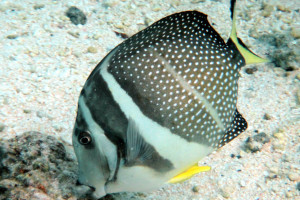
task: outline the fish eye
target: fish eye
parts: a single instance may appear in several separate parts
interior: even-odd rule
[[[81,132],[78,137],[78,139],[79,143],[83,145],[87,145],[91,143],[92,139],[90,133],[86,132]]]

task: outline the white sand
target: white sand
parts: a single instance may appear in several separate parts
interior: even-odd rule
[[[0,138],[9,138],[27,131],[38,131],[48,135],[54,135],[70,144],[79,93],[87,77],[99,61],[114,47],[124,41],[112,31],[124,32],[131,35],[150,24],[166,15],[183,10],[199,10],[209,15],[209,20],[225,39],[229,36],[231,25],[229,14],[229,1],[191,1],[186,0],[146,1],[107,0],[103,3],[93,0],[77,0],[70,3],[66,1],[2,0],[0,4],[0,64],[0,122],[6,126],[0,134]],[[116,195],[117,199],[152,199],[260,199],[296,199],[300,195],[296,188],[299,177],[293,180],[291,173],[298,174],[300,166],[299,159],[300,108],[296,98],[300,93],[299,79],[294,77],[300,74],[298,62],[298,70],[287,73],[275,67],[273,63],[257,65],[258,71],[251,75],[241,71],[238,108],[248,122],[249,128],[239,138],[200,162],[212,166],[211,172],[198,175],[182,184],[169,185],[153,193]],[[238,2],[238,34],[245,44],[258,55],[265,56],[275,47],[261,40],[259,36],[266,35],[275,38],[277,33],[289,34],[288,30],[299,25],[299,5],[296,0],[291,0],[288,4],[272,1],[268,4],[273,10],[269,16],[263,17],[262,1],[242,1]],[[247,153],[241,150],[246,138],[255,134],[254,130],[265,133],[271,137],[271,141],[263,146],[262,150],[257,153]],[[67,8],[74,4],[87,15],[87,24],[74,26],[65,15]],[[97,53],[87,53],[88,47],[96,47]],[[262,118],[266,113],[272,117],[269,121]],[[33,9],[37,3],[45,6],[40,9]],[[299,45],[299,40],[294,39],[290,45]],[[242,155],[240,159],[230,157],[231,154]],[[278,178],[266,178],[274,172]],[[272,136],[279,132],[283,133],[277,138]],[[194,186],[198,187],[198,192],[191,191]],[[254,33],[253,37],[249,37],[249,32]],[[15,39],[6,38],[15,35]]]

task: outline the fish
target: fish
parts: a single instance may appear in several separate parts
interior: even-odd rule
[[[268,62],[249,50],[237,36],[236,29],[235,1],[231,0],[231,8],[232,30],[229,38],[226,43],[210,24],[207,19],[207,15],[198,11],[184,11],[170,15],[154,23],[126,40],[116,47],[96,66],[87,79],[79,97],[77,114],[72,137],[73,145],[78,162],[78,183],[90,187],[93,192],[93,197],[99,198],[111,193],[124,192],[137,192],[152,191],[168,183],[178,183],[186,180],[198,173],[210,170],[210,166],[198,166],[198,161],[229,142],[247,129],[247,122],[237,109],[238,83],[240,69],[247,64]]]

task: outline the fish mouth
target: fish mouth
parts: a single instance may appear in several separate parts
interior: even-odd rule
[[[95,199],[99,199],[97,200],[101,199],[101,198],[106,196],[107,195],[106,188],[106,187],[102,188],[98,188],[92,192],[92,197]]]
[[[94,199],[98,199],[103,197],[107,194],[106,190],[106,186],[98,187],[92,186],[88,184],[80,182],[80,180],[77,180],[75,185],[77,186],[79,190],[77,191],[80,191],[81,195],[86,196],[92,197]]]
[[[76,182],[76,186],[87,186],[89,189],[89,193],[92,193],[96,191],[96,188],[92,186],[84,184],[82,184],[78,179]]]
[[[85,186],[88,186],[90,188],[91,192],[95,192],[96,191],[95,187],[87,185]]]

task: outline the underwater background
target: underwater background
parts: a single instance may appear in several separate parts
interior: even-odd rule
[[[75,186],[77,178],[77,163],[71,143],[71,137],[76,113],[78,97],[85,81],[98,62],[111,50],[125,39],[167,15],[186,10],[196,10],[207,14],[210,22],[226,42],[232,29],[229,8],[230,0],[153,0],[149,1],[135,0],[78,0],[74,1],[34,0],[1,0],[0,5],[0,167],[0,199],[89,199]],[[262,57],[270,59],[270,63],[246,66],[240,71],[238,109],[247,121],[249,126],[247,130],[227,145],[200,161],[199,165],[208,165],[212,167],[211,171],[199,174],[183,183],[163,186],[160,190],[147,193],[125,193],[109,195],[103,199],[145,199],[194,200],[253,199],[259,200],[280,199],[298,199],[300,194],[300,43],[300,3],[296,0],[287,1],[271,0],[237,0],[237,34],[253,52]]]

